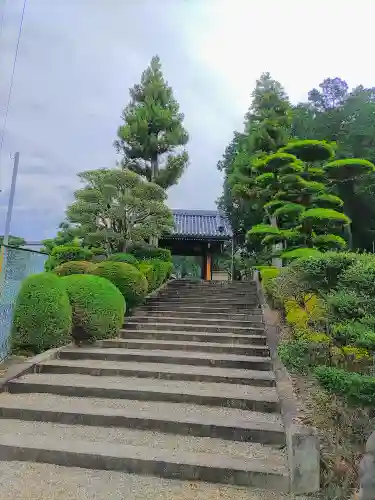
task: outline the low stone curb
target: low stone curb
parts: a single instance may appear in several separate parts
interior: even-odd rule
[[[359,469],[360,489],[357,498],[360,500],[375,500],[375,430],[369,438],[366,444],[366,452],[361,461]]]
[[[33,357],[26,359],[20,363],[9,366],[4,377],[0,378],[0,392],[6,392],[8,383],[12,380],[20,377],[29,373],[35,372],[37,365],[53,359],[57,358],[60,351],[74,344],[70,343],[69,344],[57,348],[53,348],[46,351]]]
[[[291,377],[278,356],[277,349],[280,336],[280,315],[269,307],[259,279],[259,272],[255,271],[254,277],[257,287],[259,301],[263,314],[265,326],[265,334],[267,338],[274,371],[276,379],[276,387],[280,400],[280,406],[286,434],[286,448],[290,473],[291,492],[295,494],[317,493],[320,488],[320,446],[316,430],[312,427],[298,423],[297,401],[293,389]]]

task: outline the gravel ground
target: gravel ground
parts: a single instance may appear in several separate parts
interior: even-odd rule
[[[229,486],[214,485],[201,482],[190,482],[135,475],[117,472],[98,471],[76,468],[68,468],[43,464],[16,462],[0,462],[0,479],[1,483],[0,496],[1,500],[66,500],[211,500],[293,500],[293,496],[289,495]],[[302,497],[298,497],[299,500],[313,500]]]

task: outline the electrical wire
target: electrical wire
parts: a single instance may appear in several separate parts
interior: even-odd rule
[[[0,143],[0,167],[1,165],[1,160],[4,140],[9,112],[12,94],[16,67],[19,49],[23,26],[24,17],[25,13],[27,0],[24,0],[19,30],[18,35],[16,48],[12,71],[8,96],[7,103],[5,111],[4,119],[1,136]],[[2,22],[3,24],[4,17],[5,3],[4,8],[2,15]]]

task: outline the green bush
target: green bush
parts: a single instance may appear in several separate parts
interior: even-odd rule
[[[154,277],[154,289],[162,285],[170,276],[172,272],[173,268],[173,263],[164,261],[157,259],[152,259],[145,262],[153,267]]]
[[[111,261],[120,262],[124,262],[132,265],[136,267],[137,267],[138,262],[135,256],[129,253],[117,253],[110,255],[107,260]]]
[[[339,319],[345,319],[360,318],[373,311],[374,304],[374,300],[372,300],[366,295],[359,294],[355,291],[346,289],[340,289],[327,296],[327,302],[335,317]]]
[[[375,407],[375,377],[368,376],[353,372],[349,372],[343,369],[325,366],[315,368],[314,373],[318,381],[326,390],[339,395],[345,399],[350,403],[354,405],[358,405],[368,407]]]
[[[119,262],[104,261],[96,265],[92,272],[92,274],[106,278],[114,284],[120,291],[125,299],[128,308],[131,309],[142,302],[147,293],[148,287],[147,279],[145,277],[140,271],[130,264]]]
[[[92,259],[93,254],[91,250],[72,244],[67,245],[63,245],[55,246],[52,250],[50,255],[45,264],[45,270],[50,271],[59,265],[66,262],[71,261],[88,261]]]
[[[375,316],[371,317],[361,318],[361,320],[349,320],[335,324],[332,329],[332,334],[337,343],[341,345],[353,345],[357,347],[361,347],[371,351],[375,351]]]
[[[171,253],[169,249],[160,248],[150,245],[144,244],[142,245],[131,245],[128,249],[128,253],[132,254],[138,260],[145,260],[156,259],[165,261],[170,262],[172,259]]]
[[[72,307],[73,325],[72,335],[74,339],[78,344],[84,341],[93,341],[113,337],[117,335],[123,324],[126,306],[124,298],[118,288],[112,283],[106,279],[98,276],[80,274],[78,275],[64,276],[61,280],[67,292]]]
[[[301,274],[301,279],[309,283],[311,291],[329,291],[337,286],[340,275],[358,259],[358,254],[347,252],[327,252],[314,257],[299,260],[297,264]]]
[[[150,292],[156,289],[156,276],[152,264],[148,263],[145,261],[141,261],[138,265],[137,267],[140,272],[146,277],[148,284],[148,292]]]
[[[79,274],[89,274],[93,270],[95,266],[92,262],[82,261],[70,261],[62,264],[54,268],[53,272],[59,276],[65,276]]]
[[[303,338],[286,341],[279,345],[278,352],[281,360],[288,369],[292,372],[306,375],[312,367],[329,362],[329,351],[325,343],[316,342],[312,342],[306,339]]]
[[[69,342],[72,325],[72,311],[66,291],[60,278],[51,273],[43,273],[30,276],[23,281],[15,304],[11,338],[14,350],[28,352],[36,354],[53,347],[57,347]]]
[[[375,257],[366,255],[364,256],[359,256],[357,260],[343,272],[339,279],[338,286],[340,287],[344,287],[362,294],[367,294],[371,296],[375,296],[375,290],[374,286],[375,280]]]
[[[307,259],[320,256],[321,252],[318,250],[314,248],[296,248],[296,249],[284,251],[281,255],[281,257],[286,260],[291,260],[298,259],[302,258]]]

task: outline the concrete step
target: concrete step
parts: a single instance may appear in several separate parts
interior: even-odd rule
[[[211,438],[196,438],[192,436],[174,436],[155,432],[104,428],[91,426],[69,426],[61,424],[12,420],[2,420],[0,440],[0,460],[13,460],[28,461],[74,467],[82,467],[91,469],[121,471],[189,480],[190,479],[257,487],[265,487],[285,492],[289,490],[289,476],[284,452],[270,447],[247,443],[237,443]]]
[[[122,400],[85,398],[40,394],[5,394],[0,397],[0,418],[11,419],[20,419],[28,421],[52,422],[70,425],[79,425],[126,428],[142,430],[150,430],[167,433],[204,437],[210,437],[243,442],[254,442],[276,446],[285,446],[285,435],[282,421],[279,415],[261,413],[228,408],[221,408],[181,403],[147,402],[132,400]]]
[[[161,317],[163,323],[186,324],[184,323],[201,325],[202,324],[222,326],[253,328],[251,327],[263,328],[264,326],[262,321],[251,321],[243,319],[242,320],[234,319],[228,319],[218,318],[213,315],[213,317],[208,317],[204,316],[198,317],[191,314],[186,316],[179,316],[174,313],[166,314],[150,314],[146,315],[139,312],[130,317],[132,322],[159,322]]]
[[[190,403],[211,406],[229,407],[262,412],[278,412],[280,407],[276,389],[272,387],[254,387],[241,385],[201,382],[179,381],[117,377],[98,377],[86,375],[66,374],[63,378],[58,374],[37,374],[33,373],[10,381],[8,385],[9,392],[14,393],[48,393],[68,396],[119,399],[130,399],[146,401],[162,401],[182,403]]]
[[[257,292],[247,291],[242,291],[220,290],[198,290],[194,289],[188,290],[179,290],[166,288],[157,295],[160,297],[175,297],[188,298],[207,297],[207,295],[214,298],[238,298],[257,299],[258,297]]]
[[[0,461],[2,483],[1,500],[67,500],[76,500],[78,491],[80,499],[91,500],[225,500],[297,500],[318,500],[312,496],[307,497],[267,490],[233,485],[215,484],[202,481],[186,481],[148,475],[140,475],[124,472],[100,470],[92,470],[85,468],[72,468],[49,464],[14,461]]]
[[[239,313],[235,314],[230,314],[218,312],[209,312],[203,313],[199,311],[191,312],[188,310],[178,310],[170,311],[167,309],[157,308],[153,311],[147,311],[144,306],[142,306],[134,311],[132,318],[145,317],[162,317],[179,319],[179,321],[191,323],[188,319],[193,319],[193,322],[205,320],[209,323],[214,322],[220,324],[234,323],[240,326],[245,326],[249,325],[260,326],[264,325],[262,313],[244,314]]]
[[[177,324],[171,323],[166,323],[162,320],[154,322],[148,322],[142,323],[132,317],[123,325],[123,329],[139,330],[140,329],[171,331],[200,332],[212,332],[252,334],[264,335],[264,328],[260,327],[220,326],[216,324],[200,324],[200,325],[185,323],[182,325],[178,323]]]
[[[201,297],[170,296],[164,297],[160,296],[156,296],[149,299],[149,303],[157,303],[161,302],[166,303],[172,303],[177,302],[186,305],[198,305],[202,304],[206,305],[246,305],[249,307],[256,307],[258,304],[258,299],[236,298],[224,298],[220,297],[216,298],[209,295],[211,294],[206,294]]]
[[[165,303],[161,302],[157,303],[151,303],[149,301],[136,310],[145,312],[154,311],[173,311],[173,313],[179,311],[190,314],[222,314],[232,316],[253,317],[257,317],[262,318],[262,310],[258,307],[239,307],[216,305],[208,306],[200,304],[198,305],[184,305],[183,307],[179,306],[178,302],[172,303]]]
[[[187,340],[174,340],[170,339],[166,340],[154,339],[138,339],[126,336],[126,330],[123,330],[123,339],[111,339],[99,341],[96,345],[100,348],[107,348],[142,349],[150,350],[152,349],[178,351],[182,350],[187,351],[213,353],[225,353],[236,354],[246,356],[270,356],[269,348],[264,345],[256,345],[252,344],[244,345],[243,344],[231,345],[227,343],[186,341]]]
[[[201,366],[157,363],[123,362],[92,360],[88,359],[72,360],[57,359],[48,361],[42,364],[38,365],[37,370],[43,373],[54,373],[67,374],[72,373],[96,376],[116,376],[163,379],[166,380],[180,380],[238,384],[267,387],[271,387],[275,386],[275,377],[272,371],[262,371],[220,368]]]
[[[251,321],[263,321],[262,309],[258,308],[237,311],[232,308],[217,306],[219,307],[191,306],[185,306],[182,308],[168,304],[153,304],[146,303],[135,310],[135,314],[147,314],[154,313],[170,315],[180,315],[190,317],[193,315],[198,318],[202,316],[212,318],[216,317],[226,319],[243,319]]]
[[[136,330],[124,329],[120,331],[120,337],[125,338],[163,340],[176,340],[188,342],[213,342],[233,345],[240,344],[249,344],[266,345],[266,337],[259,334],[252,335],[242,334],[236,334],[217,332],[218,333],[196,332],[152,330],[148,329]],[[102,341],[98,341],[97,345],[103,345]]]
[[[93,348],[67,348],[59,352],[59,358],[72,360],[83,359],[117,361],[132,361],[164,363],[229,368],[252,370],[263,370],[268,371],[272,370],[272,365],[271,358],[267,357],[253,356],[244,356],[229,354],[191,352],[181,351],[156,350],[147,350],[99,348],[91,347]]]

